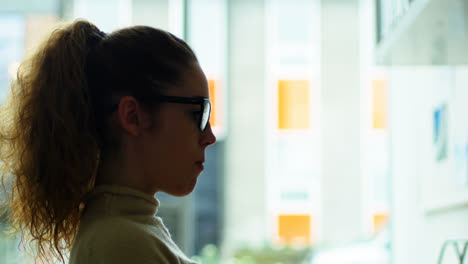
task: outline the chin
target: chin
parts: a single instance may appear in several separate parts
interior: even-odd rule
[[[194,190],[189,190],[191,191],[187,191],[183,192],[185,191],[168,192],[166,192],[170,195],[177,197],[183,197],[188,195]]]
[[[197,179],[195,178],[193,182],[189,184],[182,187],[181,185],[179,188],[166,192],[167,194],[178,197],[183,197],[188,195],[194,191],[196,185]]]

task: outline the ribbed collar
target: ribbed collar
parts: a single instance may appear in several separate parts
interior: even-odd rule
[[[85,199],[86,212],[91,214],[124,215],[149,215],[154,216],[156,213],[159,205],[159,201],[155,197],[138,190],[126,187],[114,185],[99,185],[93,189]]]

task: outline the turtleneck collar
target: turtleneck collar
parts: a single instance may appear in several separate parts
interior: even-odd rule
[[[114,185],[98,185],[88,195],[85,200],[85,208],[86,214],[96,214],[103,215],[101,214],[114,215],[149,215],[154,216],[157,212],[159,201],[153,196],[138,190],[126,187]]]

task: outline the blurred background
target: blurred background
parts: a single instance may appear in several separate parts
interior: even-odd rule
[[[186,40],[194,49],[209,80],[210,96],[214,107],[211,122],[218,140],[216,144],[208,149],[206,167],[194,192],[187,197],[179,198],[156,194],[161,203],[159,211],[175,240],[185,253],[204,264],[225,263],[287,263],[338,264],[468,263],[462,260],[463,246],[468,236],[468,66],[468,0],[5,0],[0,5],[0,100],[4,99],[24,54],[44,38],[57,23],[82,18],[89,19],[105,32],[128,26],[144,24],[168,30]],[[17,249],[19,239],[0,233],[0,263],[28,263],[32,260]],[[2,219],[1,230],[8,227]]]

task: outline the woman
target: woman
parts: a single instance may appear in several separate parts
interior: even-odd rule
[[[165,192],[176,197],[191,193],[203,168],[205,148],[216,141],[208,121],[211,109],[206,78],[193,52],[185,42],[165,31],[143,26],[128,27],[106,35],[90,22],[77,21],[53,32],[49,39],[19,68],[17,81],[12,85],[12,94],[2,108],[1,146],[2,170],[4,178],[4,189],[10,189],[10,221],[15,228],[21,231],[24,239],[32,242],[40,259],[45,260],[52,256],[64,262],[70,250],[70,263],[192,263],[172,241],[160,218],[155,216],[159,203],[153,196],[158,192]]]

